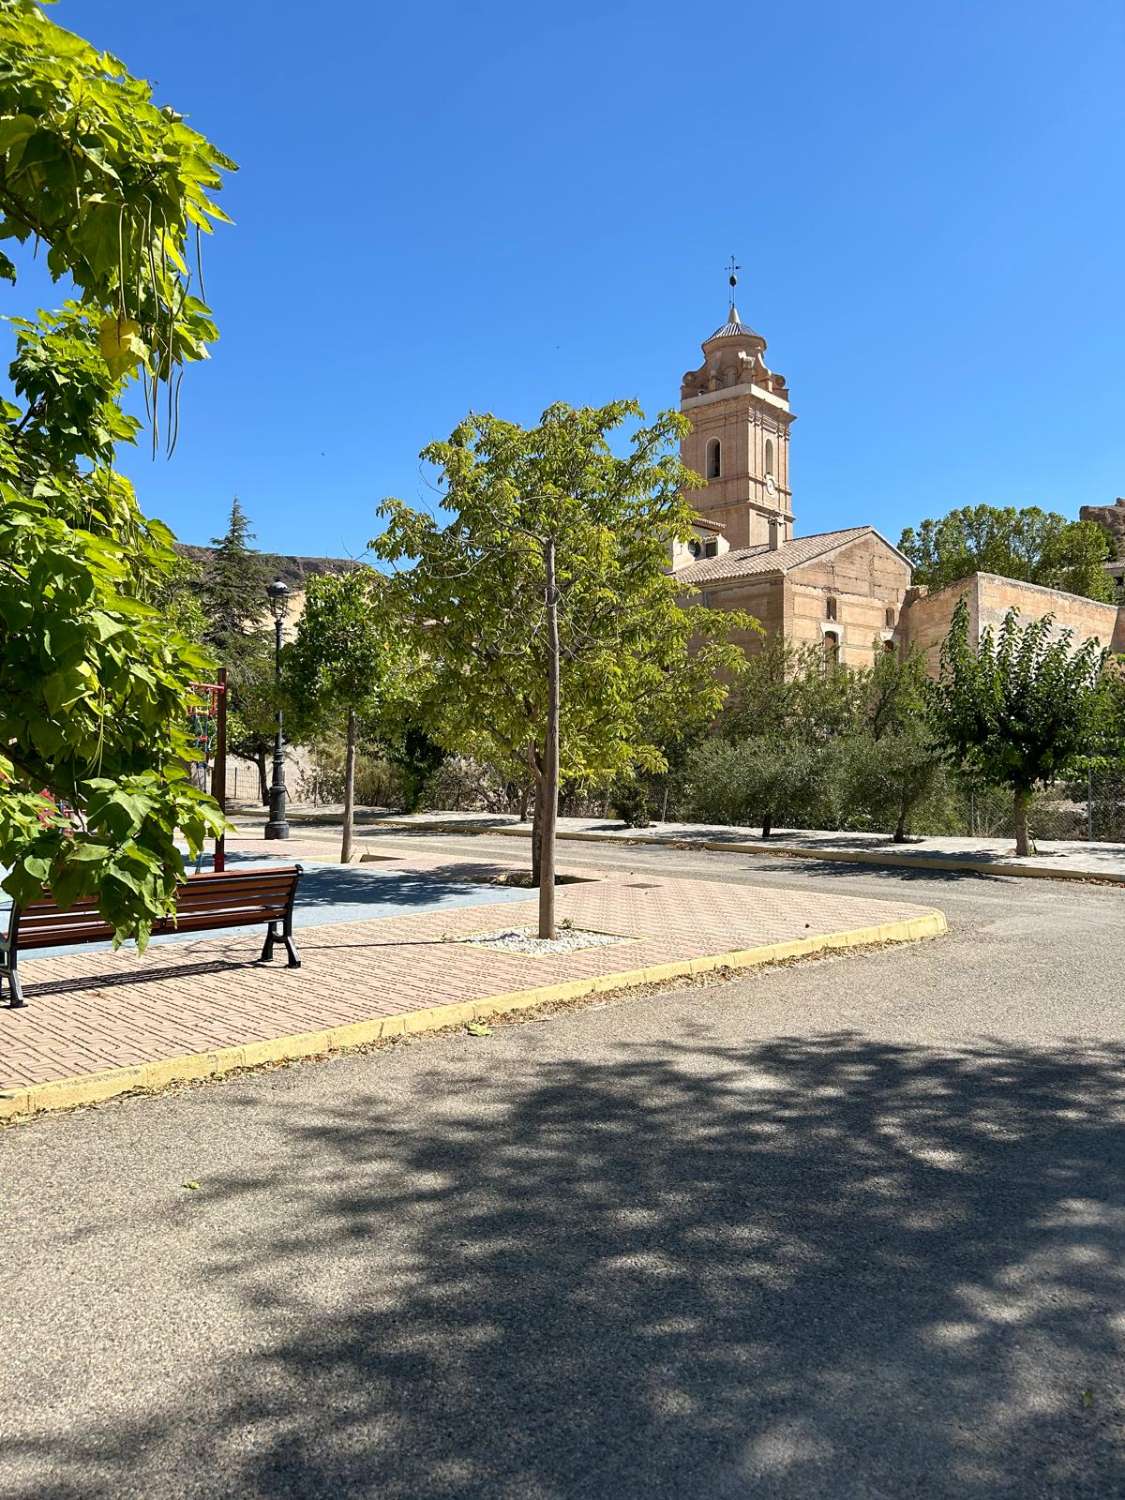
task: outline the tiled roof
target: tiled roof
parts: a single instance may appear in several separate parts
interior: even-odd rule
[[[772,550],[766,545],[729,551],[717,557],[701,559],[675,573],[676,580],[685,584],[703,586],[723,580],[758,574],[783,573],[795,567],[811,561],[845,543],[869,534],[877,534],[871,526],[860,526],[841,530],[795,538]]]
[[[729,311],[728,321],[708,337],[707,343],[716,338],[741,336],[742,337],[759,337],[749,326],[742,323],[737,308],[732,305]]]

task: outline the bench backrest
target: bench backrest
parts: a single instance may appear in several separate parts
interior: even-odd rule
[[[189,931],[201,931],[282,920],[291,911],[302,867],[298,865],[194,873],[178,891],[176,916],[158,919],[152,927],[153,935]],[[8,937],[14,947],[22,950],[108,940],[114,935],[92,899],[76,902],[66,911],[60,910],[50,897],[13,908]]]

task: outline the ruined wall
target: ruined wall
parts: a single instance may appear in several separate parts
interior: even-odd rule
[[[1072,629],[1077,642],[1094,637],[1103,646],[1123,651],[1121,613],[1118,606],[1039,586],[984,573],[974,575],[978,588],[978,631],[991,626],[998,628],[1008,610],[1017,607],[1024,623],[1049,613],[1054,616],[1054,635],[1059,635],[1067,628]]]
[[[988,573],[977,573],[932,594],[912,590],[904,608],[899,639],[923,652],[930,676],[937,678],[941,644],[947,634],[958,600],[967,597],[970,611],[970,640],[977,641],[985,628],[998,629],[1009,609],[1017,608],[1024,624],[1048,614],[1054,617],[1054,634],[1057,638],[1066,628],[1073,631],[1076,644],[1091,637],[1115,651],[1125,651],[1125,613],[1118,606]]]
[[[925,658],[928,675],[936,680],[938,676],[941,647],[948,633],[953,614],[960,599],[967,596],[970,613],[970,639],[977,639],[978,599],[977,574],[929,594],[923,589],[910,589],[904,604],[896,640],[906,648],[918,649]]]

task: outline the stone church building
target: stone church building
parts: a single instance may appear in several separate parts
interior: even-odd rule
[[[689,496],[698,517],[692,542],[674,546],[670,565],[675,578],[697,590],[696,601],[716,609],[742,610],[758,619],[769,635],[779,634],[797,646],[817,645],[828,661],[854,667],[870,666],[879,651],[918,646],[935,676],[940,648],[959,598],[968,597],[973,637],[990,624],[997,625],[1014,604],[1025,620],[1051,613],[1060,629],[1071,627],[1080,640],[1092,635],[1114,650],[1125,650],[1125,609],[1061,592],[980,572],[932,594],[911,586],[911,563],[872,526],[862,525],[806,536],[797,535],[789,470],[790,427],[795,419],[785,378],[766,365],[766,339],[743,323],[732,303],[726,322],[702,343],[703,363],[683,376],[680,406],[693,425],[680,450],[685,465],[704,477],[704,485]],[[749,651],[760,649],[761,637],[754,634],[742,642]]]

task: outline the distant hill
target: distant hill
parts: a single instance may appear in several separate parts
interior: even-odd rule
[[[303,592],[309,577],[325,574],[339,574],[356,570],[362,565],[353,559],[321,557],[286,556],[277,554],[259,553],[271,577],[281,577],[291,589]],[[175,542],[174,547],[179,555],[202,567],[216,551],[215,547]]]
[[[1087,505],[1081,506],[1079,514],[1081,520],[1092,522],[1100,526],[1109,538],[1113,558],[1122,558],[1125,554],[1125,498],[1118,497],[1112,505],[1103,506]]]

